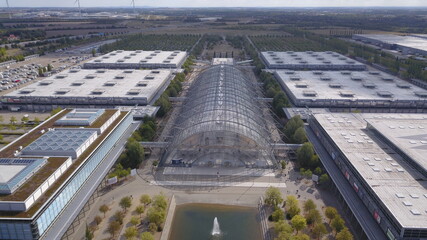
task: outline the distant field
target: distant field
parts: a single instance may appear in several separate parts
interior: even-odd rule
[[[189,51],[193,46],[197,42],[201,36],[200,35],[182,34],[150,34],[146,35],[140,34],[136,34],[138,35],[133,35],[122,37],[120,41],[110,44],[101,47],[101,52],[108,52],[120,49],[123,50],[136,50],[140,49],[145,50],[158,50],[171,51],[176,50]]]
[[[92,33],[128,33],[129,31],[128,29],[124,28],[117,28],[115,29],[86,29],[66,30],[62,30],[46,31],[46,37],[51,37],[67,35],[73,35],[71,36],[78,35],[82,35]]]
[[[304,29],[310,32],[322,35],[328,35],[326,36],[333,35],[344,35],[361,34],[396,34],[400,35],[403,33],[393,32],[388,32],[377,30],[357,30],[349,28],[337,27],[330,27],[332,28],[312,29]]]
[[[327,51],[326,47],[317,42],[312,41],[307,39],[298,37],[280,36],[270,36],[264,35],[262,36],[250,36],[250,38],[256,47],[261,51]]]

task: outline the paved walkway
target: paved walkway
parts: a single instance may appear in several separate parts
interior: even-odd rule
[[[318,192],[318,189],[314,188],[310,180],[300,180],[299,174],[293,171],[293,167],[290,163],[282,174],[280,171],[272,172],[260,177],[248,177],[249,181],[239,180],[242,177],[233,177],[220,175],[219,182],[216,175],[208,176],[211,180],[205,181],[201,184],[202,181],[182,181],[178,183],[168,183],[176,186],[162,185],[166,182],[158,181],[154,178],[150,161],[156,159],[148,159],[147,167],[138,170],[138,175],[132,179],[125,182],[121,185],[105,191],[101,197],[97,198],[88,213],[86,218],[87,223],[91,223],[96,215],[102,216],[98,209],[103,204],[109,205],[111,209],[107,214],[99,229],[95,233],[95,239],[108,239],[110,235],[106,230],[108,223],[115,211],[121,210],[118,203],[122,197],[133,195],[134,201],[132,211],[137,204],[137,201],[142,194],[148,194],[152,196],[162,192],[170,198],[174,194],[177,204],[194,203],[204,203],[234,205],[257,207],[261,196],[263,196],[267,187],[272,186],[278,187],[281,191],[284,197],[287,195],[296,195],[300,200],[313,199],[318,206],[319,210],[326,204],[329,205],[337,206],[335,197],[328,194]],[[83,221],[77,230],[73,239],[80,240],[84,240],[85,224]],[[231,179],[237,179],[240,181],[227,181]],[[177,176],[171,175],[175,179]]]
[[[244,187],[267,188],[271,186],[279,188],[286,188],[286,184],[282,182],[273,183],[267,182],[226,182],[200,181],[152,181],[149,183],[153,185],[164,186],[199,186],[220,187]]]
[[[191,168],[181,167],[165,167],[162,174],[169,175],[195,175],[214,176],[218,175],[223,176],[259,176],[257,177],[264,176],[275,176],[274,170],[270,169],[261,169],[239,168],[203,168],[195,167]]]

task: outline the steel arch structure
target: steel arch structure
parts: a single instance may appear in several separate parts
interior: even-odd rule
[[[261,105],[257,99],[257,94],[254,84],[237,68],[230,65],[217,65],[209,68],[200,74],[191,87],[183,104],[180,114],[177,118],[172,133],[174,137],[168,146],[162,160],[163,164],[168,165],[173,163],[192,166],[271,167],[275,164],[273,151],[270,141],[270,135],[265,122]]]

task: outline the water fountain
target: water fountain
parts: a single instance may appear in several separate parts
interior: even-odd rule
[[[220,227],[218,221],[217,217],[215,217],[214,220],[212,232],[212,236],[220,235],[221,233]]]
[[[258,213],[257,208],[248,207],[223,205],[190,203],[190,204],[177,205],[175,212],[170,234],[168,240],[226,240],[257,240],[262,239],[261,230],[257,215]]]

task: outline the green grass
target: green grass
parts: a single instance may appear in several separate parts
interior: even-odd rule
[[[189,51],[193,46],[199,39],[200,37],[199,35],[183,34],[150,34],[148,35],[138,34],[124,37],[120,40],[114,43],[106,45],[100,48],[100,51],[104,53],[116,50],[142,50],[151,51],[155,50],[172,51],[174,50]]]

